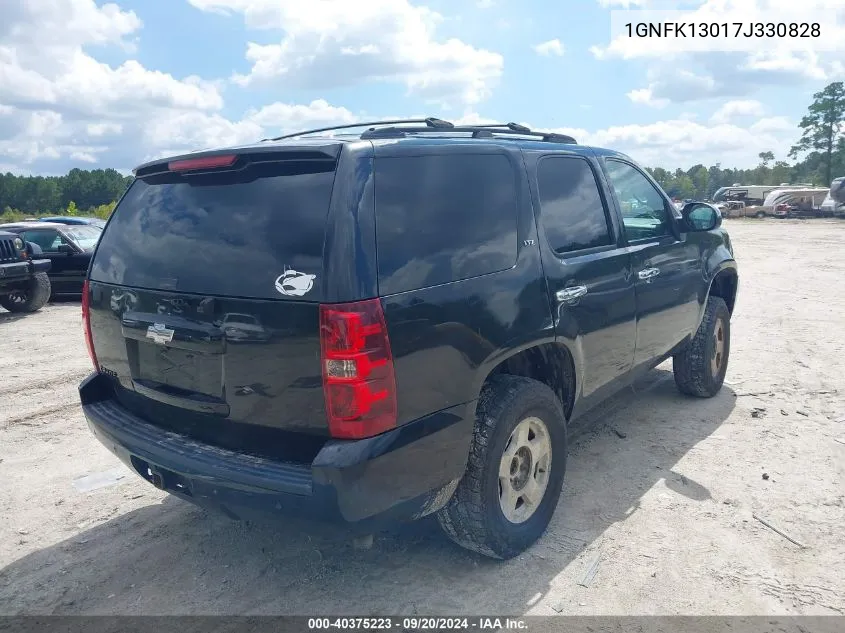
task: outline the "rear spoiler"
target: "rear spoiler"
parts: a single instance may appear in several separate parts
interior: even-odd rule
[[[247,164],[288,161],[302,161],[337,162],[342,146],[341,142],[282,144],[268,144],[244,147],[201,151],[158,159],[137,166],[132,172],[136,179],[174,171],[198,173],[205,173],[210,171],[243,169]]]

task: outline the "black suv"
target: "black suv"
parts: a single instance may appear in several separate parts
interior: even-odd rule
[[[51,266],[51,261],[37,256],[41,252],[35,245],[25,242],[18,234],[0,229],[0,306],[13,313],[34,312],[42,308],[49,300],[51,293],[51,286],[47,273]]]
[[[567,460],[567,423],[667,358],[673,358],[676,383],[683,393],[708,398],[720,390],[728,363],[730,321],[739,279],[731,245],[715,207],[695,202],[679,211],[648,174],[623,154],[579,145],[571,137],[532,131],[517,124],[465,127],[428,119],[362,124],[363,133],[312,131],[237,148],[201,152],[143,164],[108,222],[93,258],[82,302],[86,337],[96,371],[79,387],[84,413],[94,434],[128,466],[160,489],[238,518],[258,509],[284,517],[289,511],[340,520],[369,532],[386,521],[415,519],[435,513],[448,536],[467,548],[501,559],[517,555],[543,534],[558,501]]]

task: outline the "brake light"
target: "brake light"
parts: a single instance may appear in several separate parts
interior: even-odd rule
[[[83,284],[81,304],[82,308],[82,316],[85,340],[88,352],[96,371],[100,371],[99,365],[94,348],[90,323],[90,309],[89,286],[88,280],[85,280]]]
[[[345,304],[325,304],[320,306],[320,333],[324,395],[330,432],[335,438],[356,439],[373,436],[395,427],[397,403],[393,362],[385,320],[380,300],[375,299]]]
[[[175,172],[184,171],[219,168],[232,166],[237,159],[237,155],[219,155],[217,156],[211,156],[173,161],[168,163],[168,169]]]

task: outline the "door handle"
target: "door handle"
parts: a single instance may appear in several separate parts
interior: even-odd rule
[[[576,301],[588,293],[588,288],[585,286],[573,286],[562,289],[556,292],[556,297],[559,302],[564,303],[570,303]]]
[[[660,270],[657,268],[646,268],[638,272],[638,278],[641,280],[648,280],[660,274]]]

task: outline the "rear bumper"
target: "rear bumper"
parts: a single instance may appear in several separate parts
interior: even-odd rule
[[[345,523],[369,530],[390,522],[415,519],[438,510],[444,505],[465,469],[472,433],[473,422],[457,412],[467,409],[465,405],[434,414],[376,437],[354,441],[329,440],[310,465],[282,462],[223,449],[159,428],[129,411],[115,399],[108,377],[93,373],[79,387],[84,415],[93,434],[129,468],[161,489],[204,507],[220,510],[231,516],[242,517],[258,512],[287,516],[292,514]]]

